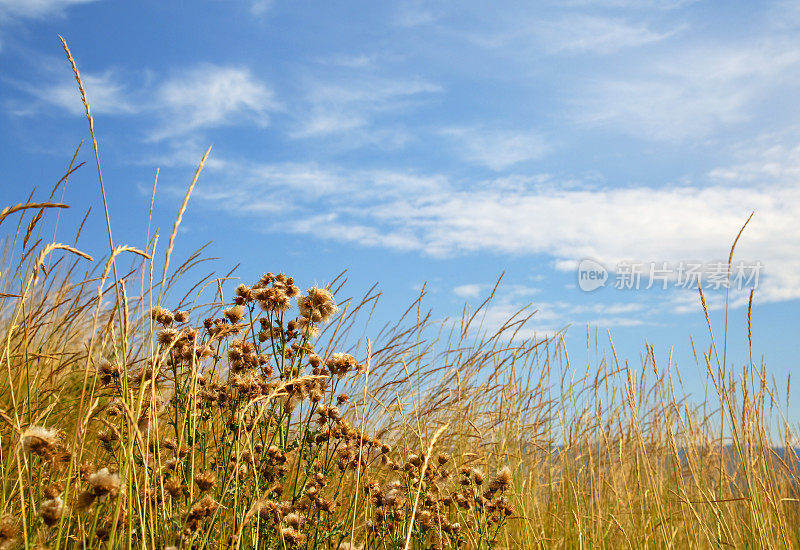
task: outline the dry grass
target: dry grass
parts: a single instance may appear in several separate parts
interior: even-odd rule
[[[523,310],[492,334],[476,325],[480,310],[453,323],[435,323],[424,307],[424,293],[390,326],[363,330],[380,295],[372,288],[360,299],[343,299],[344,277],[302,292],[293,277],[270,273],[233,291],[230,274],[192,281],[193,267],[203,261],[200,251],[169,273],[176,231],[207,152],[181,207],[163,263],[157,263],[157,234],[141,248],[114,245],[108,220],[109,257],[98,266],[77,244],[57,244],[44,237],[50,215],[66,205],[48,201],[21,203],[0,213],[0,224],[7,239],[0,279],[0,547],[99,548],[552,548],[735,547],[786,548],[800,545],[798,466],[793,435],[764,366],[743,357],[736,372],[726,367],[726,339],[721,360],[714,344],[701,358],[712,394],[702,403],[689,400],[673,364],[658,364],[651,346],[636,367],[619,360],[609,337],[610,354],[579,370],[571,364],[560,336],[542,340],[519,337],[531,314]],[[116,271],[122,257],[131,262],[129,271]],[[179,288],[191,288],[182,300],[173,298]],[[76,64],[70,57],[92,123]]]

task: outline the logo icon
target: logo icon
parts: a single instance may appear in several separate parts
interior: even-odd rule
[[[580,289],[585,292],[590,292],[605,286],[608,279],[608,272],[604,265],[592,259],[582,259],[578,265],[578,285]]]

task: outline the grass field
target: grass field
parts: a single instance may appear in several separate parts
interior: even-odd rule
[[[266,274],[256,281],[240,282],[229,274],[193,279],[200,252],[179,265],[171,259],[181,219],[205,161],[203,157],[165,246],[157,233],[137,245],[115,244],[108,220],[109,248],[94,258],[80,248],[80,228],[59,228],[54,218],[65,205],[53,201],[70,172],[48,194],[2,210],[0,225],[6,242],[0,279],[0,548],[112,548],[786,548],[800,546],[799,472],[793,433],[780,405],[788,390],[771,385],[767,368],[750,357],[728,358],[737,368],[726,367],[719,334],[698,358],[710,388],[705,403],[688,399],[674,365],[658,363],[652,347],[634,365],[613,353],[588,366],[572,364],[559,335],[546,339],[523,339],[518,329],[536,320],[523,310],[493,333],[479,329],[480,309],[454,322],[436,322],[421,297],[391,324],[376,330],[367,321],[379,295],[372,289],[361,298],[347,298],[344,276],[318,288],[302,284],[316,273]],[[701,289],[697,301],[707,311]]]

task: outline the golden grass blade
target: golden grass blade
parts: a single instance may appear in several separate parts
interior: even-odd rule
[[[189,187],[185,195],[170,235],[166,252],[162,275],[162,292],[168,270],[170,259],[173,249],[175,239],[190,197],[202,170],[208,158],[212,147],[210,145],[200,162]]]
[[[754,289],[750,289],[747,311],[747,326],[748,342],[751,347],[752,345],[752,310],[754,293]]]
[[[88,260],[89,261],[94,261],[94,259],[88,254],[68,245],[60,243],[51,243],[41,250],[34,263],[33,269],[34,281],[38,278],[38,272],[42,266],[46,257],[55,250],[64,250]]]
[[[151,259],[151,255],[135,247],[127,245],[123,245],[119,246],[116,246],[112,255],[116,256],[124,252],[129,252],[138,255],[147,260]]]
[[[59,208],[69,208],[69,206],[65,204],[48,202],[42,203],[32,203],[18,204],[14,206],[4,208],[0,214],[0,224],[9,216],[14,213],[25,210],[30,209]]]
[[[64,186],[62,190],[62,198],[63,196],[63,192],[66,188],[67,183],[70,175],[83,166],[86,162],[82,162],[77,165],[74,164],[78,154],[83,144],[83,140],[81,140],[74,153],[69,164],[67,171],[59,180],[53,188],[48,199],[48,200],[52,200],[56,192],[63,182]]]
[[[94,122],[84,86],[75,60],[64,38],[60,35],[58,35],[73,71],[74,76],[78,85],[81,98],[89,124],[89,129],[92,140],[94,153],[99,181],[107,228],[109,250],[113,251],[114,247],[109,213],[103,178],[100,162],[99,155],[98,145],[94,130]],[[113,263],[114,279],[116,283],[118,279],[116,264]]]
[[[431,440],[425,456],[419,478],[420,479],[420,483],[416,493],[413,507],[409,522],[409,526],[405,541],[404,550],[408,550],[410,546],[412,531],[413,533],[414,522],[416,514],[423,481],[426,470],[436,442],[440,436],[449,426],[449,424],[445,424],[437,430]]]
[[[363,440],[363,436],[367,414],[367,398],[372,351],[370,338],[367,338],[367,356],[363,394],[363,407],[360,427],[358,461],[356,475],[356,488],[360,487],[361,475],[361,471]],[[355,518],[357,509],[358,489],[353,494],[353,513],[350,543],[352,548],[355,532]]]
[[[732,259],[736,245],[744,230],[750,221],[753,217],[756,211],[752,211],[750,215],[739,231],[731,247],[727,264],[728,264],[728,268],[729,272]]]
[[[26,249],[28,241],[36,225],[41,219],[46,209],[42,208],[33,217],[28,225],[23,241],[22,249]]]

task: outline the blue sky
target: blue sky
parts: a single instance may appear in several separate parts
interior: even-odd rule
[[[426,280],[431,306],[438,316],[459,315],[463,304],[479,305],[501,272],[506,275],[484,322],[491,327],[527,303],[537,310],[527,334],[545,335],[567,326],[579,358],[586,325],[609,331],[634,365],[646,339],[665,362],[671,348],[693,391],[703,377],[691,359],[690,334],[703,349],[708,341],[696,290],[689,288],[614,289],[619,262],[711,263],[726,259],[732,241],[752,210],[757,211],[739,242],[736,259],[763,264],[755,294],[754,349],[780,381],[796,366],[800,265],[800,4],[791,1],[579,0],[525,2],[297,2],[253,0],[199,0],[193,3],[92,0],[0,0],[0,159],[3,169],[0,197],[5,205],[23,201],[35,185],[46,194],[64,171],[78,142],[88,136],[83,107],[56,35],[66,38],[82,72],[95,120],[116,241],[143,247],[154,171],[161,168],[153,221],[166,237],[186,187],[206,147],[213,144],[212,156],[194,192],[178,243],[178,257],[208,241],[219,270],[240,262],[240,276],[250,280],[264,271],[287,271],[304,284],[324,283],[347,268],[353,295],[378,282],[385,297],[377,316],[388,320],[402,311]],[[64,227],[76,227],[89,205],[94,208],[82,246],[102,253],[105,237],[95,176],[87,165],[71,179],[64,199],[75,207],[61,219]],[[732,293],[731,335],[736,365],[745,360],[747,290]],[[611,270],[607,285],[590,293],[578,289],[576,265],[587,257]],[[721,329],[721,292],[708,292],[713,314]],[[86,143],[79,160],[93,161]]]

